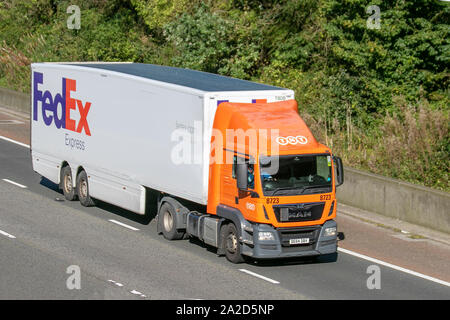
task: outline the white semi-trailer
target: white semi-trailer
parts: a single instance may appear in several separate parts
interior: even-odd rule
[[[330,150],[317,142],[297,114],[293,91],[281,88],[185,69],[134,63],[36,63],[31,65],[31,151],[34,170],[60,186],[67,200],[79,199],[83,205],[90,206],[98,199],[140,214],[145,214],[147,194],[150,190],[158,192],[158,227],[169,240],[179,238],[186,232],[218,248],[233,262],[241,261],[242,255],[264,258],[331,253],[336,251],[335,196],[335,186],[342,182],[337,182]],[[259,158],[279,156],[275,154],[248,154],[245,147],[239,146],[225,152],[231,152],[235,158],[243,157],[243,163],[210,163],[213,130],[238,129],[239,125],[245,130],[277,127],[281,135],[274,138],[283,155],[314,154],[302,159],[299,163],[306,163],[305,172],[298,175],[317,174],[316,185],[312,185],[312,177],[302,186],[300,176],[289,177],[300,184],[291,186],[291,193],[286,193],[286,185],[277,184],[281,179],[263,180],[267,177],[253,173],[260,169]],[[284,131],[283,117],[298,120],[298,129],[288,125]],[[307,203],[307,209],[289,209],[293,200]],[[281,232],[284,227],[300,229],[297,236]],[[262,219],[261,232],[264,237],[254,236]],[[198,205],[202,210],[189,208],[188,203]],[[327,246],[319,247],[320,238],[326,240]],[[341,162],[337,161],[338,173],[342,173]],[[256,250],[255,245],[262,241],[264,245]]]

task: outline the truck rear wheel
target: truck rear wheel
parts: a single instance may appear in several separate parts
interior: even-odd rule
[[[245,260],[241,253],[239,239],[239,235],[235,226],[233,223],[228,223],[230,224],[225,225],[224,236],[224,249],[227,260],[235,264],[244,262]]]
[[[77,196],[75,190],[73,186],[72,172],[70,166],[66,165],[68,166],[66,166],[62,168],[61,177],[61,185],[65,199],[69,201],[71,201],[76,200]]]
[[[165,201],[160,208],[158,216],[158,222],[160,225],[160,230],[162,230],[164,237],[169,240],[178,240],[183,238],[184,232],[177,231],[176,219],[175,214],[175,210],[172,205]]]
[[[78,175],[77,180],[77,187],[76,187],[79,200],[82,205],[86,207],[94,206],[95,204],[94,200],[90,197],[89,192],[88,178],[86,173],[83,169]]]

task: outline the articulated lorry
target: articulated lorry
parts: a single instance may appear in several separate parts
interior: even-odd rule
[[[92,206],[98,200],[144,215],[148,213],[149,194],[156,195],[157,231],[171,241],[189,236],[198,238],[235,264],[248,258],[261,259],[327,255],[337,251],[336,187],[343,183],[343,168],[341,159],[333,155],[330,149],[317,141],[299,114],[292,90],[191,70],[146,64],[128,63],[100,63],[35,63],[31,65],[31,151],[33,170],[59,186],[67,200],[79,200],[83,206]]]

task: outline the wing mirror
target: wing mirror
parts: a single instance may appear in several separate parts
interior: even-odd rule
[[[239,190],[246,191],[248,188],[248,167],[247,163],[239,163],[237,164],[236,165],[236,171],[237,187]]]
[[[342,161],[340,157],[334,156],[333,158],[335,165],[336,171],[336,188],[344,183],[344,174],[343,165]]]

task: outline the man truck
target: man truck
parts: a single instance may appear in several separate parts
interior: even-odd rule
[[[231,262],[238,263],[249,257],[256,259],[268,259],[332,254],[337,251],[336,187],[343,183],[343,168],[341,159],[333,155],[330,149],[317,141],[299,114],[293,90],[192,70],[147,64],[99,63],[35,63],[31,65],[31,154],[33,170],[59,186],[67,200],[79,200],[83,206],[92,206],[99,200],[142,215],[146,214],[150,193],[157,195],[156,216],[158,233],[170,240],[194,237],[215,248]]]

